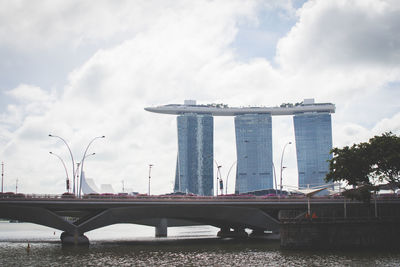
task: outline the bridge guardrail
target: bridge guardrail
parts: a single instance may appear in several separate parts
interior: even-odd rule
[[[6,192],[4,193],[0,193],[0,199],[47,199],[52,200],[56,199],[71,200],[119,200],[117,201],[126,200],[144,200],[187,201],[239,201],[286,202],[290,202],[298,200],[301,201],[307,201],[306,196],[286,196],[280,198],[276,196],[265,196],[243,195],[231,195],[209,196],[183,195],[153,195],[149,196],[146,194],[133,195],[121,194],[93,194],[85,195],[81,198],[78,198],[74,195],[70,193],[58,194],[24,194],[20,193],[16,194],[13,192]],[[341,196],[319,196],[309,199],[313,203],[324,201],[335,201],[339,202],[345,199]],[[386,195],[378,196],[377,199],[381,201],[399,200],[400,198],[397,194]],[[346,199],[347,204],[352,202],[354,200]],[[354,202],[358,202],[355,199]]]

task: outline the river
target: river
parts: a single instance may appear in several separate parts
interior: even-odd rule
[[[168,238],[154,238],[154,228],[128,224],[120,224],[106,227],[86,233],[91,243],[89,247],[62,247],[59,238],[61,231],[29,223],[16,223],[0,222],[0,266],[363,266],[400,266],[400,250],[386,251],[292,251],[280,249],[278,241],[248,239],[244,240],[222,239],[216,238],[217,228],[205,226],[168,228]]]

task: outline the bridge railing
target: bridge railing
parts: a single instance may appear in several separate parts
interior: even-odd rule
[[[308,223],[331,223],[350,222],[369,221],[373,222],[385,220],[383,221],[395,221],[400,222],[400,217],[398,216],[383,216],[385,217],[378,216],[380,217],[371,216],[349,217],[346,218],[342,216],[343,217],[337,216],[339,217],[322,217],[312,218],[311,216],[309,217],[293,218],[289,218],[281,219],[280,222],[285,223],[303,223],[301,222]]]
[[[5,193],[0,193],[0,199],[2,198],[21,199],[53,199],[62,198],[62,195],[56,194],[26,194],[18,193],[16,194],[11,192],[7,192]]]
[[[89,194],[85,195],[80,199],[71,193],[57,194],[24,194],[20,193],[16,194],[13,192],[7,192],[5,193],[0,193],[0,199],[78,199],[76,200],[86,199],[95,200],[93,199],[125,200],[169,200],[183,200],[188,201],[193,200],[214,201],[218,200],[222,201],[226,200],[228,201],[232,200],[249,201],[275,201],[289,202],[298,200],[301,201],[305,201],[308,199],[303,195],[293,195],[285,196],[267,195],[263,196],[247,195],[229,195],[209,196],[187,195],[151,195],[143,194],[129,195],[125,193],[115,194],[105,193],[107,194]],[[345,200],[343,196],[337,195],[332,196],[315,196],[310,199],[311,202],[316,202],[329,200],[330,201],[339,201],[353,202],[349,199]],[[384,194],[376,196],[379,201],[400,199],[399,194]]]

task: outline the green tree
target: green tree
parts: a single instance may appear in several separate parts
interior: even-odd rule
[[[347,146],[341,149],[337,148],[332,149],[333,158],[329,161],[329,172],[325,179],[328,182],[346,181],[350,185],[370,184],[369,174],[372,172],[372,160],[368,152],[368,143],[362,143],[360,144],[355,144],[350,147]]]
[[[369,198],[365,192],[367,187],[369,191],[377,189],[373,185],[378,181],[386,181],[394,189],[400,187],[400,137],[388,132],[379,136],[375,136],[367,142],[352,145],[351,147],[347,146],[341,148],[335,148],[331,150],[333,157],[329,162],[329,172],[325,179],[328,182],[346,181],[350,185],[361,187],[363,188],[363,198]]]
[[[369,152],[373,162],[372,171],[373,175],[381,181],[385,181],[394,187],[399,187],[400,183],[400,137],[396,136],[390,132],[389,133],[385,133],[380,136],[376,136],[369,140]]]

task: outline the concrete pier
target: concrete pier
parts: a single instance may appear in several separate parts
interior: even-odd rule
[[[168,225],[167,219],[166,218],[162,218],[159,223],[155,228],[155,237],[167,237]]]
[[[89,240],[85,235],[77,233],[72,234],[67,232],[63,232],[60,237],[62,245],[87,246],[89,245]]]
[[[247,232],[243,229],[245,228],[239,228],[233,229],[233,231],[228,227],[223,227],[225,228],[221,228],[219,232],[217,234],[218,237],[223,238],[247,238],[248,236]]]
[[[252,238],[258,239],[273,240],[280,240],[280,234],[277,230],[277,232],[270,231],[266,232],[263,230],[258,229],[254,229],[250,234],[249,237]]]

